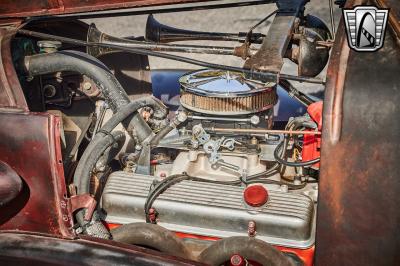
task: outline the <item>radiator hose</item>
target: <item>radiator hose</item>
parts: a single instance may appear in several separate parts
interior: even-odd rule
[[[266,265],[277,266],[294,266],[293,262],[281,252],[269,244],[253,237],[237,236],[233,237],[230,237],[217,241],[212,244],[201,253],[198,259],[201,262],[211,265],[225,265],[225,263],[230,261],[231,256],[235,254],[239,255],[248,260]]]
[[[88,77],[93,81],[102,93],[107,103],[113,112],[114,114],[125,105],[130,103],[130,99],[121,85],[109,69],[99,60],[83,52],[67,50],[50,53],[38,54],[31,56],[25,56],[24,61],[25,70],[30,76],[34,76],[58,72],[67,71],[79,73]],[[138,113],[135,113],[123,122],[124,127],[131,133],[134,128],[137,138],[142,141],[152,134],[152,130]]]
[[[181,239],[180,239],[172,232],[158,225],[153,224],[141,223],[132,223],[123,225],[115,229],[111,230],[113,240],[124,243],[152,248],[170,255],[176,256],[188,259],[193,259],[190,251],[186,247]]]
[[[157,99],[151,96],[143,98],[131,102],[123,107],[109,119],[93,138],[83,153],[77,166],[74,176],[74,183],[77,187],[77,194],[84,194],[89,192],[90,184],[90,174],[94,160],[97,156],[98,148],[112,140],[111,132],[117,125],[123,121],[133,113],[137,111],[137,110],[146,106],[151,106],[155,110],[153,114],[161,117],[166,115],[167,111],[164,105]]]

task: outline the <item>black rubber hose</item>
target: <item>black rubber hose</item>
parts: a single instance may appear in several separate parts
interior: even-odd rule
[[[125,134],[120,131],[115,131],[104,137],[94,145],[89,145],[82,156],[77,167],[75,174],[76,175],[77,173],[83,177],[87,177],[87,183],[87,187],[83,193],[82,188],[78,186],[78,194],[82,194],[89,192],[90,182],[91,173],[95,166],[97,162],[106,150],[113,145],[117,143],[125,143]],[[76,217],[78,222],[82,227],[86,224],[83,218],[83,210],[77,212]]]
[[[245,258],[245,259],[260,263],[263,265],[290,266],[295,265],[283,253],[267,243],[253,237],[236,236],[223,239],[215,242],[205,249],[199,256],[198,260],[201,262],[216,266],[223,265],[227,262],[229,262],[232,255],[237,254]]]
[[[179,112],[171,122],[166,126],[161,129],[158,133],[158,134],[153,137],[150,142],[150,146],[153,147],[159,144],[162,139],[175,128],[186,121],[187,120],[187,116],[186,112]]]
[[[170,132],[175,128],[171,125],[167,125],[161,129],[151,140],[150,142],[150,146],[153,147],[157,145],[161,140],[162,139]]]
[[[280,158],[279,154],[281,151],[284,142],[282,142],[278,144],[274,152],[274,157],[278,163],[282,164],[283,165],[294,167],[301,167],[310,166],[320,161],[320,158],[313,159],[313,160],[298,162],[290,162]]]
[[[111,132],[117,125],[128,118],[131,114],[135,112],[139,109],[144,107],[149,106],[153,108],[154,112],[153,116],[157,118],[157,119],[161,119],[166,117],[168,113],[167,107],[158,99],[153,96],[146,97],[131,101],[130,103],[124,106],[116,113],[107,122],[101,129],[103,131]]]
[[[149,211],[150,209],[157,197],[160,195],[170,187],[176,184],[186,180],[211,183],[217,184],[230,185],[239,185],[242,183],[240,180],[234,181],[222,181],[210,180],[202,178],[186,175],[188,174],[175,174],[177,175],[172,175],[164,179],[159,183],[157,185],[153,190],[151,190],[146,200],[144,207],[144,209],[146,217],[146,222],[150,222],[149,215],[148,217]]]
[[[283,144],[283,149],[281,149],[281,152],[278,152],[278,156],[283,160],[286,160],[287,157],[286,154],[287,147],[289,142],[288,135],[284,135],[284,138],[282,142]],[[282,164],[281,164],[278,162],[276,163],[280,165],[279,170],[281,175],[285,175],[284,174],[286,170],[286,165]]]
[[[188,259],[192,259],[191,253],[186,247],[182,240],[178,238],[175,234],[168,230],[158,225],[153,224],[141,223],[132,223],[130,224],[126,224],[112,230],[111,233],[114,241],[135,245],[143,246],[152,248],[170,255],[176,256]]]
[[[95,154],[91,154],[96,151],[98,145],[102,145],[98,143],[104,143],[104,138],[108,136],[109,138],[109,133],[120,123],[128,117],[139,109],[146,106],[151,106],[154,110],[154,115],[160,116],[160,118],[166,115],[167,111],[164,105],[157,99],[151,96],[133,101],[120,109],[117,113],[112,116],[93,138],[84,152],[81,158],[75,171],[74,178],[74,183],[77,187],[77,194],[84,194],[89,192],[90,182],[90,171],[94,168],[91,168],[86,161],[91,155],[96,157],[101,155]]]
[[[173,175],[168,177],[163,180],[152,190],[150,190],[148,197],[147,197],[144,205],[144,209],[146,221],[146,223],[150,223],[151,221],[149,215],[149,211],[154,202],[158,196],[171,186],[182,181],[187,180],[188,180],[188,176],[183,174],[179,174],[177,175]]]
[[[130,99],[118,81],[108,68],[99,60],[85,53],[77,51],[70,51],[66,50],[57,52],[40,54],[25,57],[24,59],[25,71],[32,76],[40,75],[63,71],[77,72],[90,78],[97,86],[102,93],[112,111],[115,113],[125,105],[130,103]],[[132,115],[132,117],[123,123],[130,133],[135,128],[136,134],[139,140],[141,141],[148,137],[152,132],[150,128],[139,114],[137,113]]]

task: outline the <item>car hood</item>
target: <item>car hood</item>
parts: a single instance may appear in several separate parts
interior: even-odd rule
[[[77,13],[101,11],[117,9],[123,9],[139,7],[154,6],[185,3],[196,2],[200,2],[200,0],[89,0],[42,0],[2,0],[0,6],[0,18],[22,18],[39,16],[71,14]]]

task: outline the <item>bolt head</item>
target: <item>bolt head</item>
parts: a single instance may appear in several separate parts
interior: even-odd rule
[[[87,91],[91,90],[92,86],[90,82],[84,82],[83,87],[84,90]]]
[[[258,125],[260,122],[260,117],[256,115],[253,115],[250,119],[251,124],[256,125]]]
[[[182,112],[184,111],[180,112],[179,112],[176,117],[177,121],[181,123],[185,122],[187,120],[187,116],[186,112]]]
[[[243,263],[245,263],[243,258],[239,255],[238,254],[234,254],[234,256],[233,254],[230,260],[231,265],[235,266],[239,266],[246,265]]]

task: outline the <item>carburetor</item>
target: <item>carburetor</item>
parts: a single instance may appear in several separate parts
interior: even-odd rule
[[[229,128],[253,128],[257,127],[270,128],[272,125],[272,110],[278,99],[276,92],[276,84],[265,84],[255,81],[245,79],[242,74],[228,71],[212,70],[207,69],[189,73],[180,78],[181,92],[180,101],[182,108],[189,112],[189,119],[192,124],[202,123],[206,127],[219,126]]]

